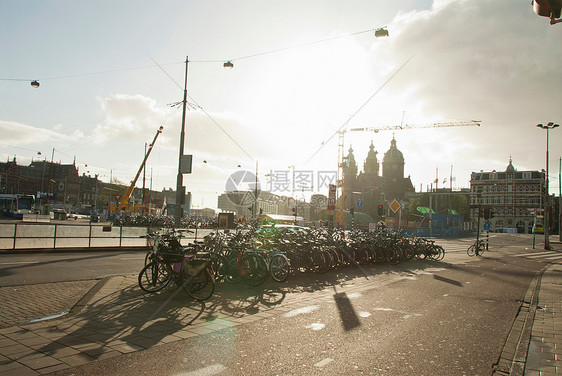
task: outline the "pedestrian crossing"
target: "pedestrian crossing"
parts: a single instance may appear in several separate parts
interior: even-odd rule
[[[530,260],[539,261],[550,263],[555,262],[562,262],[562,250],[553,250],[549,251],[538,248],[532,251],[530,248],[526,248],[519,253],[510,254],[513,256]],[[474,243],[474,239],[467,239],[465,240],[448,241],[440,240],[435,243],[445,247],[446,253],[451,254],[457,252],[466,254],[467,248]],[[490,246],[492,251],[497,250],[492,246]]]
[[[552,251],[542,250],[544,251],[536,250],[538,251],[531,252],[514,254],[514,256],[534,260],[541,261],[554,262],[552,261],[562,260],[562,251],[558,251],[554,250]]]

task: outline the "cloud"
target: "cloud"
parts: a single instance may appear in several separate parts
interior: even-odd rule
[[[2,144],[5,144],[14,146],[29,145],[37,144],[48,141],[52,139],[67,139],[66,135],[53,131],[11,121],[0,120],[0,132],[3,136]]]
[[[514,164],[530,169],[540,169],[544,164],[544,132],[537,131],[535,125],[541,122],[555,121],[562,117],[562,109],[559,92],[562,82],[560,67],[562,60],[562,34],[546,20],[536,16],[529,4],[505,0],[501,1],[478,1],[434,2],[433,11],[416,11],[398,14],[389,28],[391,43],[372,44],[373,71],[387,72],[409,56],[414,55],[413,59],[389,84],[381,96],[402,103],[408,123],[417,123],[416,118],[433,121],[482,120],[482,127],[478,128],[421,131],[416,138],[405,132],[397,132],[398,146],[405,153],[406,168],[419,178],[430,176],[437,166],[445,167],[452,164],[463,177],[463,186],[467,186],[471,171],[505,169],[509,156],[513,155]],[[551,151],[562,139],[555,136],[551,137]]]
[[[104,119],[102,123],[97,125],[92,134],[94,139],[98,144],[108,140],[117,140],[132,141],[145,140],[147,134],[155,132],[160,126],[166,122],[168,116],[172,114],[169,110],[160,108],[156,104],[156,100],[140,95],[115,94],[107,97],[97,97],[96,100],[99,103]]]

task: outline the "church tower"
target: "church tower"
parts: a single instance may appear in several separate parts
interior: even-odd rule
[[[372,140],[371,143],[367,157],[364,163],[364,172],[374,174],[378,176],[379,172],[379,164],[377,158],[377,153],[374,149],[374,146]]]
[[[343,164],[343,168],[344,180],[348,181],[349,182],[353,181],[357,176],[358,169],[357,164],[354,157],[352,148],[350,145],[348,156],[344,157]]]

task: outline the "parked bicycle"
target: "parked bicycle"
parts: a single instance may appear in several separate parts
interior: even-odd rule
[[[467,250],[467,254],[471,257],[476,255],[477,256],[482,256],[485,250],[485,245],[483,240],[476,240],[474,244],[470,245]]]
[[[189,246],[183,248],[174,234],[162,235],[157,233],[147,234],[147,242],[151,248],[146,258],[146,263],[139,274],[138,281],[140,288],[146,292],[153,293],[161,290],[173,281],[196,301],[205,301],[213,295],[215,288],[215,282],[211,266],[209,254],[197,251],[197,247]]]

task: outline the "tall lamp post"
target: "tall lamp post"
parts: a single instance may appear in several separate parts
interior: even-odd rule
[[[544,221],[544,225],[545,243],[544,247],[546,250],[550,250],[549,231],[550,224],[549,221],[549,212],[550,208],[549,197],[549,130],[555,128],[559,126],[559,124],[554,124],[553,122],[549,122],[547,125],[537,124],[537,127],[544,129],[546,129],[547,133],[546,146],[546,179],[545,196]]]
[[[182,205],[185,194],[183,187],[183,182],[182,161],[184,153],[185,127],[187,97],[187,93],[188,61],[189,63],[188,57],[186,57],[185,66],[185,74],[184,91],[183,102],[182,104],[183,108],[181,128],[180,136],[179,153],[178,172],[177,176],[176,197],[175,227],[179,228],[181,224],[181,219],[183,215],[183,210]]]

